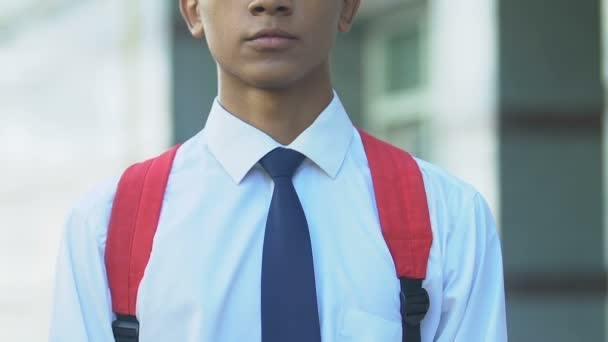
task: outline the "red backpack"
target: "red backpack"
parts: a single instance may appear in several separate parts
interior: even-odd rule
[[[427,265],[432,239],[432,234],[426,195],[422,175],[416,162],[410,154],[359,130],[370,167],[382,232],[393,259],[401,286],[400,300],[403,325],[403,342],[421,342],[420,323],[429,309],[429,295],[421,285],[426,275]],[[117,317],[112,326],[116,342],[137,342],[139,338],[139,324],[135,315],[138,289],[150,256],[159,219],[165,190],[175,155],[178,149],[178,145],[158,157],[133,165],[126,170],[119,181],[112,209],[108,231],[105,258],[113,310]]]

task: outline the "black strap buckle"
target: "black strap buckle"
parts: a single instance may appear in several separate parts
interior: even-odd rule
[[[132,316],[117,315],[117,319],[112,323],[112,328],[114,336],[116,342],[138,342],[139,338],[139,323],[136,317]]]
[[[430,306],[430,299],[427,291],[421,287],[416,291],[405,294],[402,290],[400,294],[401,304],[401,311],[403,322],[409,326],[418,326],[425,316]]]

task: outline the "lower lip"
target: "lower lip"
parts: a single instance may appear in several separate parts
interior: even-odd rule
[[[292,45],[295,40],[290,38],[282,37],[261,37],[249,41],[250,44],[255,48],[262,50],[278,50],[287,48]]]

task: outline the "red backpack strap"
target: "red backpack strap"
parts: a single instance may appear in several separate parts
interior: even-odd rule
[[[119,182],[113,203],[107,236],[105,255],[105,260],[113,310],[119,319],[124,318],[128,322],[137,323],[135,316],[136,312],[137,292],[151,253],[153,241],[159,219],[166,186],[179,144],[158,157],[131,166],[123,174]],[[130,328],[130,324],[123,325],[119,322],[114,327],[115,332]],[[119,335],[115,341],[128,341],[127,335],[122,339]]]
[[[359,130],[366,153],[371,173],[382,232],[395,264],[397,276],[400,278],[402,290],[401,294],[402,312],[404,323],[403,341],[412,342],[420,341],[420,322],[425,315],[429,305],[428,293],[422,288],[422,281],[426,276],[427,266],[432,240],[432,233],[427,198],[422,175],[417,163],[409,153],[378,139],[363,131]]]
[[[360,130],[372,177],[378,211],[383,234],[394,261],[398,277],[406,277],[414,279],[424,279],[426,275],[428,259],[432,240],[432,234],[427,199],[421,172],[414,158],[408,153],[376,138]]]

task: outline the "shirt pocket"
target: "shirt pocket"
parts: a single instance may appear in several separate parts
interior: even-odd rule
[[[392,320],[358,309],[346,309],[344,312],[340,330],[340,337],[339,341],[360,342],[401,342],[402,334],[402,325],[401,321]]]

